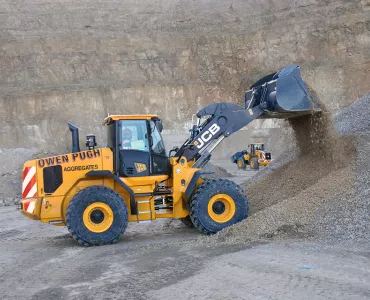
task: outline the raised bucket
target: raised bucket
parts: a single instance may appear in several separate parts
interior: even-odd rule
[[[296,65],[292,65],[283,68],[277,72],[269,75],[262,78],[252,85],[249,91],[245,93],[245,107],[248,109],[259,105],[266,112],[259,118],[290,118],[313,113],[317,111],[321,111],[320,107],[313,95],[309,93],[306,83],[303,80],[300,73],[300,67]]]

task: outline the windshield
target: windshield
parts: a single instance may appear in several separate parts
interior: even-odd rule
[[[256,150],[262,150],[263,152],[264,148],[264,145],[262,144],[256,144],[255,147]]]
[[[147,124],[145,120],[122,120],[121,123],[121,146],[120,144],[121,149],[129,150],[129,149],[133,150],[137,150],[149,152],[149,148],[147,130]]]

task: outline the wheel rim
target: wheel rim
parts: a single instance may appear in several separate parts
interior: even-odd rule
[[[237,163],[239,167],[242,167],[243,165],[242,161],[239,160]]]
[[[254,162],[255,161],[251,161],[250,164],[250,165],[253,169],[255,164]]]
[[[227,222],[232,219],[235,213],[236,209],[235,203],[233,199],[229,196],[225,194],[217,194],[211,198],[208,204],[208,213],[212,220],[213,220],[219,223],[223,223]]]
[[[107,204],[100,202],[96,202],[91,204],[84,210],[83,217],[83,222],[87,229],[91,231],[96,233],[100,233],[105,231],[109,229],[112,224],[114,219],[114,215],[112,210]]]

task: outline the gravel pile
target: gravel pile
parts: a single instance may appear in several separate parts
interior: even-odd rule
[[[241,242],[252,239],[283,237],[283,238],[302,237],[309,237],[317,234],[317,227],[324,228],[321,233],[325,234],[332,228],[326,228],[326,224],[319,224],[312,222],[315,218],[327,201],[332,201],[341,197],[347,197],[353,193],[354,179],[353,172],[348,167],[330,173],[329,175],[323,177],[315,183],[290,198],[285,198],[271,206],[269,206],[254,213],[245,221],[228,228],[219,233],[216,239],[218,239],[226,237],[228,241],[237,242]]]
[[[232,177],[232,173],[231,175],[225,168],[215,165],[210,162],[209,161],[203,169],[206,170],[214,172],[213,174],[205,175],[205,177],[210,179],[225,178]]]
[[[319,114],[291,119],[290,123],[296,136],[297,144],[297,152],[283,155],[283,162],[275,162],[276,166],[272,165],[262,174],[255,177],[252,183],[247,183],[244,187],[249,200],[250,208],[250,216],[247,220],[228,228],[209,238],[209,241],[243,242],[258,239],[308,237],[330,237],[339,240],[349,240],[353,239],[369,241],[370,208],[370,135],[366,132],[370,130],[370,98],[369,94],[334,117],[334,123],[329,113],[324,112]]]
[[[359,99],[354,103],[345,109],[334,116],[335,129],[339,134],[344,135],[359,134],[370,133],[370,93]]]
[[[240,185],[243,186],[246,190],[249,186],[254,184],[260,180],[265,176],[270,173],[275,171],[284,165],[288,164],[290,162],[295,160],[299,152],[295,149],[293,149],[283,153],[277,157],[265,167],[261,168],[258,172],[255,172],[255,174],[252,178],[248,179]]]
[[[370,147],[370,93],[361,98],[344,110],[337,114],[334,118],[336,131],[343,136],[351,135],[355,137],[356,155],[356,160],[349,162],[354,166],[356,171],[355,186],[355,193],[350,197],[341,201],[337,201],[329,204],[327,208],[328,212],[334,219],[330,223],[334,232],[342,239],[349,238],[361,239],[368,243],[370,239]],[[328,219],[321,216],[324,221]],[[340,218],[335,218],[335,215],[340,216]]]

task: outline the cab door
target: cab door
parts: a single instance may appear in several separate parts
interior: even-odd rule
[[[119,172],[121,177],[133,177],[148,176],[150,173],[150,157],[149,134],[148,129],[150,129],[146,120],[123,120],[119,122],[118,130],[119,152]]]
[[[170,166],[169,159],[166,153],[163,140],[159,130],[155,122],[151,120],[150,123],[150,135],[151,157],[151,165],[152,163],[151,174],[154,175],[166,175],[170,174]]]

